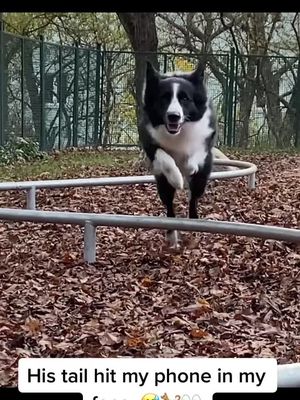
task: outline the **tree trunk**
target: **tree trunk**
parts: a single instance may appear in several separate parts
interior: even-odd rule
[[[295,96],[297,100],[295,100],[295,106],[296,110],[295,115],[295,123],[294,121],[295,135],[294,144],[297,149],[300,149],[300,56],[298,60],[297,78],[297,82],[295,86],[296,90],[296,94]]]
[[[247,72],[246,79],[244,84],[240,90],[240,114],[241,126],[239,132],[239,139],[238,146],[246,149],[249,141],[249,122],[253,103],[255,94],[255,88],[253,80],[255,76],[255,67],[256,65],[254,57],[249,56],[248,59]]]
[[[298,73],[297,80],[293,88],[291,97],[289,102],[289,106],[286,111],[285,115],[283,119],[282,124],[280,131],[280,143],[283,148],[290,147],[293,145],[293,135],[294,137],[294,144],[297,149],[297,141],[300,134],[299,130],[300,130],[299,110],[300,102],[300,83],[299,85],[300,65],[298,68]]]
[[[275,76],[272,70],[272,65],[270,59],[267,57],[263,57],[262,65],[262,69],[261,73],[266,95],[266,99],[267,111],[266,115],[271,134],[272,134],[275,139],[277,148],[282,148],[281,133],[280,131],[282,123],[282,118],[280,104],[279,91],[280,77]]]
[[[118,16],[125,30],[135,53],[135,87],[136,109],[136,113],[137,121],[140,121],[142,109],[142,100],[145,71],[146,59],[153,63],[153,66],[158,69],[158,61],[157,57],[158,41],[155,20],[155,13],[118,13]]]
[[[38,86],[34,76],[33,59],[33,48],[32,44],[25,40],[24,63],[24,75],[27,89],[29,95],[32,114],[34,126],[35,136],[38,140],[39,138],[41,126],[40,123],[40,96],[38,92]]]

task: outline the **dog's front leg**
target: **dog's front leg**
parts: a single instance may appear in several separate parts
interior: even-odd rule
[[[184,181],[181,173],[173,158],[167,153],[163,150],[159,148],[156,151],[153,162],[153,169],[154,175],[158,175],[163,174],[166,178],[170,185],[175,189],[182,190],[184,185]]]
[[[166,208],[167,213],[167,217],[175,218],[176,217],[174,209],[174,205],[173,202],[176,190],[168,181],[164,174],[155,175],[159,197]],[[178,232],[173,230],[167,230],[167,240],[171,248],[179,248],[179,239]]]
[[[197,164],[194,162],[198,159],[194,158],[190,164],[193,172],[189,178],[189,187],[190,191],[189,202],[189,218],[198,218],[197,206],[199,198],[204,194],[212,167],[212,154],[208,153],[203,162]]]
[[[162,202],[165,206],[167,210],[167,217],[175,217],[175,214],[173,202],[176,190],[177,189],[183,189],[184,182],[182,175],[173,158],[162,149],[157,149],[153,163],[153,169],[157,184],[158,191],[160,198]],[[167,239],[171,248],[179,248],[179,236],[177,231],[171,230],[167,230]]]

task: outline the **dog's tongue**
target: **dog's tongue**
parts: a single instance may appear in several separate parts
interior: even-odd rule
[[[168,131],[172,133],[176,133],[178,132],[180,128],[180,124],[174,123],[168,123],[167,126]]]

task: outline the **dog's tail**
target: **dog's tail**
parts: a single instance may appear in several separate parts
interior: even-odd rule
[[[214,146],[212,150],[213,156],[213,158],[223,160],[229,160],[229,158],[221,151],[215,147]],[[229,166],[223,166],[222,168],[226,170],[233,171],[238,169],[237,167]]]

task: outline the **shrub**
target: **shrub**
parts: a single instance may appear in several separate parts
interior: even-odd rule
[[[28,161],[32,161],[40,159],[47,157],[47,153],[43,152],[39,150],[39,144],[36,142],[28,139],[20,138],[15,138],[8,141],[5,145],[0,147],[0,164],[6,165],[11,163]]]

